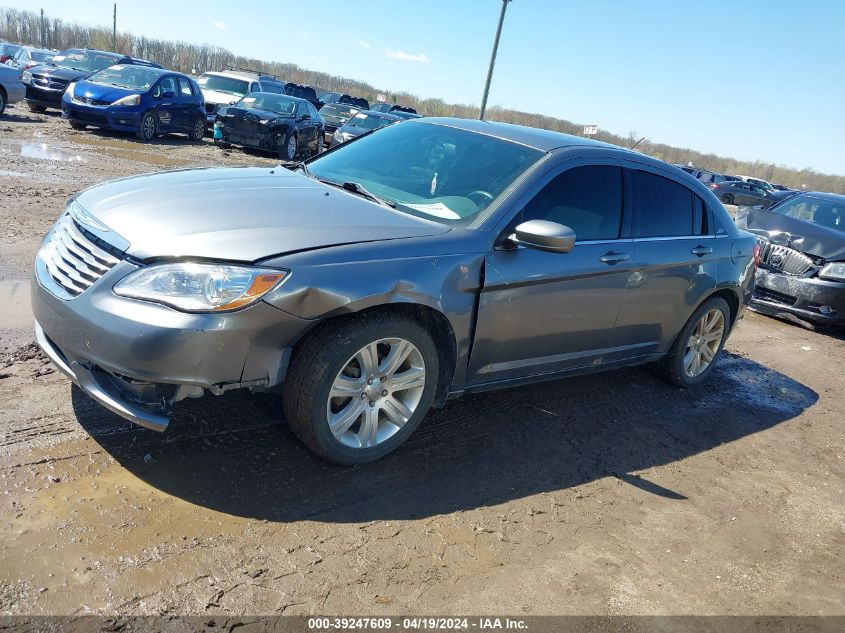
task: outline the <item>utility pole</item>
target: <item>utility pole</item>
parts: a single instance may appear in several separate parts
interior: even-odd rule
[[[40,12],[41,16],[40,27],[40,43],[42,49],[46,48],[45,27],[45,23],[44,12],[43,7]]]
[[[499,43],[504,20],[508,3],[513,0],[502,0],[502,7],[495,38],[486,81],[480,110],[479,119],[483,120],[485,115],[487,102]]]
[[[117,4],[115,1],[114,5],[113,18],[113,30],[112,47],[112,51],[117,51],[116,46],[116,24],[117,8]]]

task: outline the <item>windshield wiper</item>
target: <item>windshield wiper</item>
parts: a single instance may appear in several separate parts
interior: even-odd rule
[[[357,194],[376,203],[392,208],[396,208],[396,204],[393,201],[377,196],[369,191],[359,183],[346,181],[340,186],[346,190]]]

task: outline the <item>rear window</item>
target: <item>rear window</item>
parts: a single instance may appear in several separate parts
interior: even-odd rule
[[[700,221],[698,231],[693,228],[693,199],[697,197],[687,188],[671,180],[644,171],[633,171],[633,196],[635,209],[633,235],[640,238],[681,236],[697,234],[701,231]]]
[[[316,100],[316,93],[313,88],[288,85],[285,89],[285,94],[291,96],[308,100]]]

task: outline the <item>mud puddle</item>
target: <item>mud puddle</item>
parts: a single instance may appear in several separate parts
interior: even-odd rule
[[[52,147],[45,143],[21,143],[20,152],[21,157],[43,160],[84,163],[89,161],[77,152],[60,148]]]
[[[75,142],[92,147],[98,153],[117,158],[127,159],[162,166],[183,166],[189,164],[187,160],[163,156],[161,153],[163,149],[162,144],[154,143],[149,146],[149,150],[141,149],[138,144],[128,140],[119,139],[101,138],[93,136],[84,136],[74,139]]]
[[[25,280],[9,280],[0,282],[0,305],[4,305],[1,322],[4,328],[28,327],[32,319],[32,313],[30,299],[30,283]]]

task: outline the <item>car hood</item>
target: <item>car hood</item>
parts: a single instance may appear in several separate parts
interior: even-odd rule
[[[145,91],[122,88],[114,86],[83,81],[78,81],[74,90],[74,96],[78,98],[86,98],[95,99],[100,101],[113,102],[124,97],[137,94],[141,94]]]
[[[205,102],[210,104],[221,105],[230,105],[240,100],[240,97],[228,93],[205,89],[201,89]]]
[[[796,250],[830,261],[845,261],[845,232],[798,219],[750,207],[740,206],[737,211],[736,222],[737,226],[778,244],[787,245]]]
[[[254,117],[260,120],[269,120],[282,119],[290,121],[293,121],[293,116],[285,115],[269,110],[257,108],[243,108],[232,106],[228,106],[225,111],[226,115],[228,115],[239,118],[249,118]]]
[[[92,73],[94,71],[82,71],[71,68],[48,65],[42,65],[31,68],[30,71],[33,75],[42,75],[70,82],[77,80]]]
[[[107,241],[128,242],[127,254],[143,260],[158,258],[194,258],[252,262],[276,255],[343,244],[436,235],[447,232],[449,227],[402,213],[281,167],[271,168],[219,168],[180,170],[116,180],[84,190],[76,200],[86,212],[110,228],[108,232],[95,232]]]

